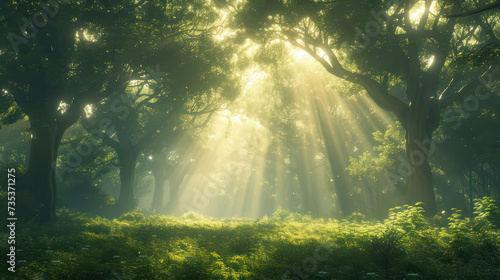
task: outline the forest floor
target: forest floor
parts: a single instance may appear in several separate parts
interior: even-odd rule
[[[155,215],[147,216],[138,211],[125,214],[113,220],[60,210],[57,221],[50,225],[20,224],[16,230],[16,263],[15,272],[9,272],[5,266],[0,273],[0,279],[207,279],[418,279],[500,279],[500,234],[487,213],[474,218],[463,218],[458,211],[447,217],[424,218],[418,205],[392,209],[389,218],[384,221],[367,221],[359,214],[344,220],[316,219],[279,209],[271,216],[260,219],[236,218],[217,219],[204,217],[191,212],[179,217]],[[2,233],[2,252],[8,252],[7,234]]]

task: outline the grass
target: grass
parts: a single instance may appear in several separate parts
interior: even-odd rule
[[[344,220],[316,219],[280,209],[270,217],[265,217],[259,220],[240,218],[214,219],[190,213],[178,218],[158,215],[146,216],[138,211],[125,214],[113,220],[60,210],[58,220],[50,225],[20,224],[16,230],[16,273],[9,272],[5,263],[0,274],[1,279],[223,279],[467,279],[500,279],[499,259],[500,238],[493,214],[484,211],[490,207],[478,207],[481,212],[474,218],[464,218],[458,211],[447,217],[439,216],[429,219],[423,217],[421,209],[418,205],[392,209],[389,218],[383,222],[362,220],[358,214]],[[7,252],[7,241],[0,245],[3,252]]]

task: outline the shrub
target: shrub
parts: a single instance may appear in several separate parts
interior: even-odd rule
[[[490,197],[485,197],[481,199],[475,199],[474,208],[475,211],[474,214],[477,215],[476,219],[485,220],[489,222],[496,228],[500,228],[500,207],[496,203],[494,199]]]

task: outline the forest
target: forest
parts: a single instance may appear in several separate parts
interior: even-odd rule
[[[447,280],[500,279],[500,6],[499,0],[5,0],[0,3],[0,210],[2,218],[0,279],[132,279],[303,280],[412,279]]]

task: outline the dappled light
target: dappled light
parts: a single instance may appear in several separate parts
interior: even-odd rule
[[[500,5],[494,1],[433,1],[211,0],[29,1],[5,1],[0,4],[0,157],[3,180],[0,190],[0,207],[4,220],[0,248],[6,257],[0,279],[222,279],[227,280],[356,279],[500,279],[500,206],[500,160],[499,103]]]

